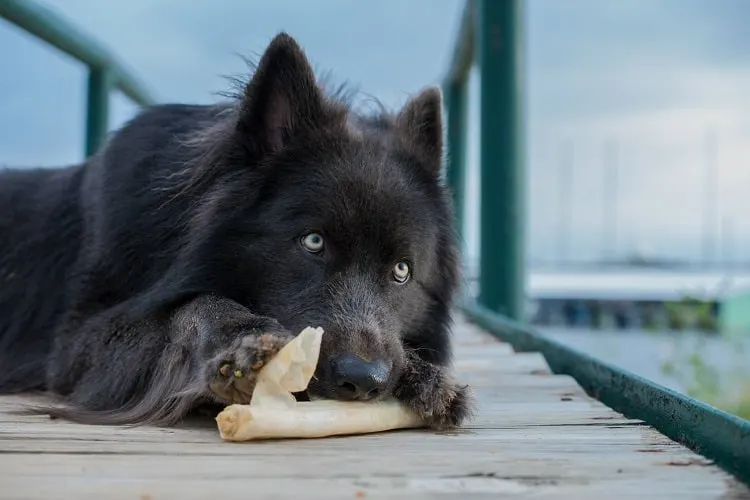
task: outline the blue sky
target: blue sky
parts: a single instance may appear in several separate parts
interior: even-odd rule
[[[574,157],[567,256],[592,260],[615,247],[619,255],[643,249],[660,255],[694,259],[700,258],[707,133],[718,136],[720,204],[716,225],[730,228],[722,235],[718,228],[716,256],[750,257],[750,223],[744,215],[750,207],[750,92],[750,33],[746,28],[750,3],[744,0],[530,0],[527,15],[527,63],[529,250],[533,259],[553,259],[560,256],[559,235],[561,151],[569,147]],[[246,69],[238,54],[260,53],[273,35],[283,28],[297,38],[315,64],[395,107],[426,84],[438,83],[448,62],[463,0],[388,0],[375,3],[340,0],[293,1],[209,0],[44,0],[84,30],[103,41],[165,101],[210,102],[228,85],[221,75],[240,74]],[[80,160],[83,146],[85,68],[4,22],[0,26],[0,110],[0,164],[55,166]],[[603,235],[605,143],[613,140],[619,150],[619,185],[616,241]],[[121,97],[114,98],[113,128],[129,117],[136,109]],[[476,248],[476,231],[470,226],[470,253]],[[477,157],[473,140],[470,159]],[[473,176],[468,187],[477,192]]]

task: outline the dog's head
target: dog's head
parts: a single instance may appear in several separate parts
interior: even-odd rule
[[[229,293],[258,314],[273,317],[294,333],[309,325],[325,329],[318,369],[308,389],[312,396],[365,399],[390,392],[403,368],[407,349],[434,363],[446,363],[451,355],[448,339],[449,311],[458,277],[450,198],[441,181],[443,151],[442,104],[439,89],[429,88],[410,99],[399,112],[364,116],[353,113],[340,99],[333,99],[322,90],[302,50],[291,37],[281,33],[270,43],[232,113],[231,127],[226,128],[221,157],[225,172],[218,182],[214,197],[232,214],[222,226],[223,240],[232,242],[231,260],[224,270]]]

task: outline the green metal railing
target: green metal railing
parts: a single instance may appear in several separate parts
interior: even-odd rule
[[[477,298],[466,295],[462,309],[467,318],[513,346],[515,350],[541,352],[555,373],[570,375],[593,397],[626,416],[644,421],[665,435],[713,461],[745,483],[750,484],[750,422],[685,396],[549,339],[525,325],[523,315],[525,266],[523,261],[525,228],[523,175],[524,169],[522,130],[522,46],[522,0],[467,0],[451,65],[443,83],[448,131],[448,161],[446,178],[454,192],[460,234],[464,236],[464,206],[468,75],[474,65],[478,65],[480,84],[480,233],[479,292]]]
[[[0,16],[5,19],[87,65],[89,70],[87,94],[85,153],[87,157],[95,153],[106,137],[108,129],[110,92],[117,89],[138,104],[144,106],[154,103],[154,99],[141,83],[136,80],[110,52],[91,38],[82,33],[74,26],[59,15],[31,0],[0,0]]]

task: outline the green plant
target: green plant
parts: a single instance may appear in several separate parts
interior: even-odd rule
[[[664,305],[668,315],[670,328],[675,330],[694,329],[698,329],[704,331],[716,331],[718,326],[717,318],[714,313],[713,302],[711,299],[703,299],[693,296],[686,296],[678,301],[668,301]]]
[[[674,349],[672,354],[661,366],[662,373],[678,381],[685,389],[687,395],[745,419],[750,420],[750,367],[747,362],[746,350],[750,343],[750,332],[720,332],[719,339],[699,333],[689,336],[677,335],[673,336]],[[721,360],[720,366],[706,362],[707,341],[724,342],[733,355]]]

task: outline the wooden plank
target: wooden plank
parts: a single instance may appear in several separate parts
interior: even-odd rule
[[[107,499],[115,492],[121,499],[126,487],[140,486],[138,494],[149,494],[156,498],[170,498],[178,493],[198,498],[200,494],[244,491],[251,498],[275,493],[282,499],[284,493],[307,498],[343,498],[337,490],[342,489],[351,495],[358,486],[367,497],[381,497],[387,494],[464,492],[469,493],[522,493],[547,496],[560,495],[561,488],[591,497],[593,493],[612,492],[648,495],[650,491],[657,497],[717,498],[727,491],[725,479],[710,473],[705,465],[672,465],[654,458],[656,454],[642,453],[643,460],[626,461],[621,457],[634,452],[616,447],[593,454],[565,455],[553,449],[546,459],[544,453],[507,454],[498,449],[493,455],[468,452],[461,460],[439,453],[414,451],[396,458],[390,449],[375,454],[370,450],[354,452],[354,448],[341,450],[336,454],[322,454],[316,449],[300,455],[297,450],[283,454],[274,449],[248,456],[181,455],[169,457],[119,454],[109,455],[18,455],[0,475],[4,487],[2,495],[23,494],[24,498],[41,497],[40,493],[74,494],[76,498],[99,496]],[[349,455],[345,468],[340,453]],[[508,491],[507,486],[514,486],[519,489]]]
[[[551,371],[543,356],[537,353],[519,353],[514,355],[501,357],[488,354],[479,354],[469,357],[463,357],[455,361],[453,365],[457,373],[461,374],[478,370],[485,369],[497,374],[551,374]]]
[[[208,453],[215,455],[257,454],[269,447],[278,446],[278,451],[287,450],[296,454],[308,452],[317,453],[322,457],[330,454],[337,455],[341,450],[356,446],[364,452],[375,451],[384,443],[382,435],[340,437],[329,441],[327,449],[320,450],[321,442],[280,441],[273,443],[244,443],[240,445],[231,445],[221,442],[213,429],[194,428],[187,433],[175,434],[169,439],[165,436],[131,431],[127,439],[123,435],[108,438],[106,432],[97,435],[56,433],[24,433],[22,438],[6,434],[0,441],[0,450],[6,454],[37,454],[46,453],[107,454],[125,452],[146,455],[197,454]],[[472,449],[492,441],[502,450],[506,444],[516,446],[518,442],[530,444],[526,451],[538,445],[546,448],[563,447],[572,453],[590,450],[597,446],[631,446],[638,448],[657,446],[678,446],[646,426],[639,425],[634,428],[620,425],[599,426],[596,430],[585,424],[564,426],[555,425],[520,428],[499,426],[481,429],[472,428],[452,432],[406,431],[391,434],[402,445],[418,445],[417,452],[443,449],[446,445],[457,451],[465,447]],[[386,463],[385,467],[391,467],[393,463]],[[424,457],[428,462],[432,457]]]
[[[691,498],[750,497],[750,490],[701,457],[636,420],[626,418],[586,395],[571,377],[552,375],[542,355],[518,352],[460,321],[456,328],[456,369],[461,380],[474,386],[479,405],[477,419],[463,429],[450,432],[416,430],[315,440],[284,440],[254,443],[223,443],[212,420],[190,420],[174,428],[83,426],[39,416],[19,416],[9,412],[29,401],[28,397],[0,397],[0,499],[76,498],[199,499],[236,495],[252,498],[439,498],[528,496],[544,498],[589,498],[626,497]]]
[[[427,476],[308,478],[294,478],[290,480],[283,477],[253,478],[251,482],[241,476],[223,476],[219,479],[188,477],[166,483],[162,478],[113,480],[110,476],[67,479],[63,477],[53,477],[43,483],[29,482],[29,478],[11,478],[4,485],[3,498],[14,498],[27,500],[63,498],[59,495],[74,491],[77,499],[133,499],[150,500],[178,498],[183,499],[196,499],[236,497],[256,499],[260,498],[359,499],[382,499],[484,498],[488,499],[516,497],[588,499],[617,498],[643,498],[644,492],[649,490],[649,484],[641,478],[625,477],[621,479],[591,484],[583,479],[543,479],[528,474],[519,476],[453,476],[441,477]],[[701,498],[721,498],[726,489],[713,487],[685,476],[685,481],[675,480],[662,483],[658,498],[690,499]]]

